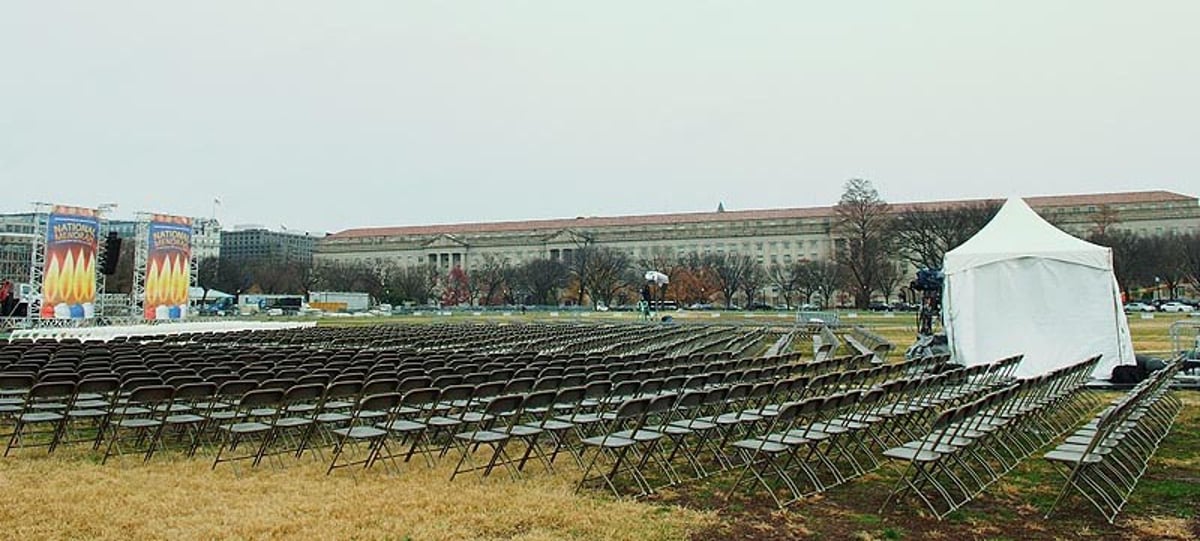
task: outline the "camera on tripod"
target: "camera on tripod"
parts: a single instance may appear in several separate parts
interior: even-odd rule
[[[910,282],[909,289],[922,292],[922,300],[918,318],[918,331],[920,335],[932,335],[934,322],[940,319],[942,299],[942,290],[945,279],[944,273],[939,269],[919,269],[916,275],[916,279]]]
[[[935,292],[940,296],[944,283],[944,273],[939,269],[921,269],[917,271],[916,278],[909,285],[910,289],[925,292]]]

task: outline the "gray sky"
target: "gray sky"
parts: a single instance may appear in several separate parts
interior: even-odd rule
[[[1150,189],[1200,193],[1200,1],[1171,1],[703,2],[328,1],[76,2],[4,0],[0,23],[0,211],[28,211],[29,202],[120,203],[119,216],[143,210],[208,216],[213,195],[224,200],[217,216],[226,224],[255,223],[324,232],[360,226],[711,210],[722,200],[729,209],[824,205],[836,200],[846,177],[867,177],[892,201]]]

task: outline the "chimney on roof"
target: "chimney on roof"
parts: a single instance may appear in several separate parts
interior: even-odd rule
[[[723,202],[719,202],[716,212],[718,213],[722,213],[726,212],[724,207]]]

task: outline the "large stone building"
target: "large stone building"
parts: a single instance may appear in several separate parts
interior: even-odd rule
[[[241,226],[220,232],[220,252],[223,259],[238,261],[291,261],[311,265],[317,237],[307,232],[289,231],[272,231],[260,226]]]
[[[401,265],[432,264],[445,269],[457,266],[467,269],[487,253],[515,263],[535,258],[565,259],[585,241],[625,251],[635,261],[651,258],[658,254],[673,256],[689,253],[747,253],[764,265],[830,258],[836,240],[834,207],[822,207],[648,215],[440,225],[364,228],[341,231],[318,240],[314,260]],[[1084,234],[1102,220],[1114,222],[1111,228],[1130,230],[1140,234],[1193,233],[1200,230],[1200,202],[1196,197],[1164,191],[1133,192],[1025,198],[1036,209],[1073,234]],[[894,204],[892,209],[931,208],[986,202],[986,200]]]

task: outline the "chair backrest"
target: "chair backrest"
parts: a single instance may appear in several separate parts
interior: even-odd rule
[[[365,396],[385,393],[396,392],[400,384],[399,380],[391,378],[381,378],[367,381],[362,387],[361,394]]]
[[[679,397],[677,394],[671,393],[651,397],[646,409],[646,416],[651,417],[659,418],[670,412],[673,408]]]
[[[556,403],[556,399],[559,394],[559,391],[551,389],[549,390],[537,391],[526,395],[522,407],[526,410],[545,408],[545,415],[551,415],[555,412],[551,406]]]
[[[531,378],[518,378],[509,380],[503,392],[507,394],[526,393],[532,390],[537,379]]]
[[[120,387],[120,382],[118,378],[112,377],[87,377],[80,381],[76,388],[78,393],[109,394],[118,391]]]
[[[272,389],[257,389],[246,392],[239,401],[239,408],[251,408],[273,406],[281,405],[285,394],[283,390],[271,388]]]
[[[267,379],[260,382],[259,387],[265,389],[272,389],[287,390],[296,384],[296,381],[291,379],[275,378]]]
[[[217,395],[223,397],[235,399],[239,399],[248,392],[258,388],[258,381],[248,380],[232,380],[220,384],[218,388]]]
[[[30,403],[42,401],[52,401],[69,400],[75,393],[76,383],[68,381],[61,381],[57,382],[38,383],[33,385],[30,389],[27,396]]]
[[[325,391],[325,400],[344,399],[348,399],[361,395],[362,385],[359,381],[342,381],[328,384]]]
[[[175,401],[194,401],[213,397],[217,391],[217,385],[210,382],[197,382],[193,383],[187,383],[176,387],[173,397]]]
[[[441,389],[431,387],[414,389],[403,394],[401,405],[416,408],[423,408],[438,402],[442,394]]]
[[[137,404],[150,405],[163,403],[171,400],[175,392],[175,388],[167,385],[155,385],[153,386],[143,386],[136,389],[131,392],[128,398],[130,404]]]
[[[412,390],[432,387],[433,379],[426,376],[411,376],[400,379],[400,382],[396,389],[396,390],[402,394]]]
[[[374,412],[378,411],[389,412],[393,412],[401,404],[402,396],[395,391],[368,395],[361,399],[352,416],[355,421],[365,412]],[[395,414],[388,414],[390,416]]]
[[[446,401],[451,401],[466,400],[470,399],[476,386],[470,385],[452,385],[447,387],[442,388],[441,400]]]
[[[6,373],[0,374],[0,390],[16,391],[19,390],[23,391],[31,388],[36,380],[36,376],[32,373],[11,373]]]
[[[285,391],[284,401],[292,404],[296,403],[313,402],[319,400],[325,395],[326,387],[318,383],[312,383],[314,384],[294,385]]]
[[[486,383],[478,384],[472,393],[472,398],[477,399],[486,399],[498,396],[505,391],[506,382],[488,382]]]
[[[505,416],[514,415],[520,411],[526,395],[505,395],[497,397],[488,403],[485,409],[485,413],[495,416]]]
[[[612,390],[612,382],[607,380],[591,381],[585,387],[585,399],[599,399],[604,398],[609,395]]]

